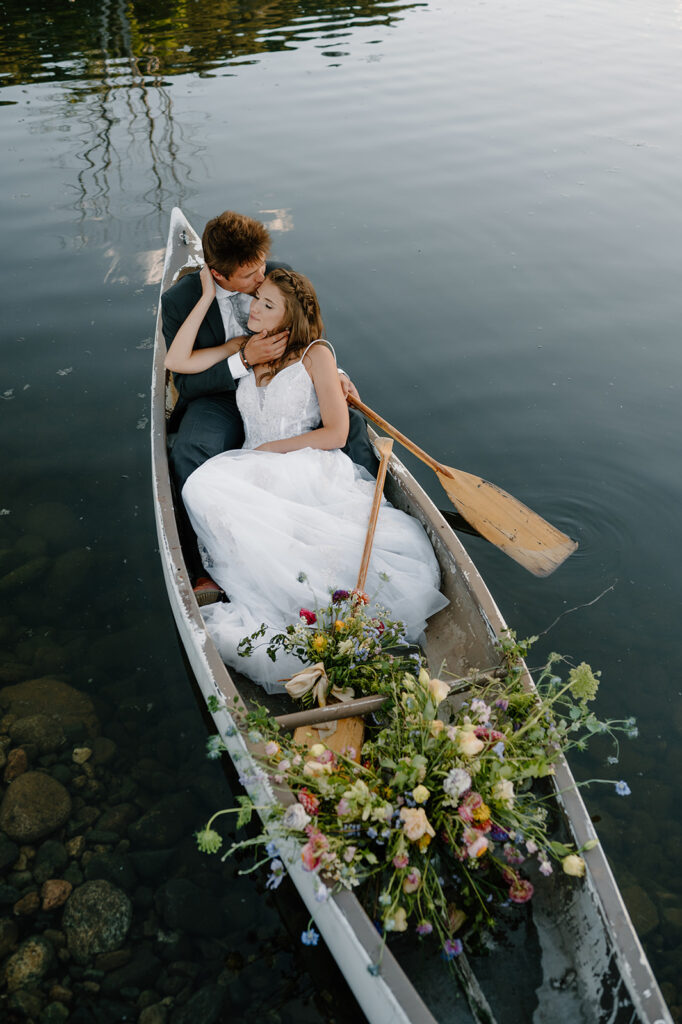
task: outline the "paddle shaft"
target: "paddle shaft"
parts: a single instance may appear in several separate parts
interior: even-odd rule
[[[349,395],[347,399],[348,403],[356,408],[398,442],[438,473],[442,473],[447,476],[452,476],[448,467],[438,462],[420,448],[409,438],[390,424],[377,413],[353,395]]]
[[[356,586],[356,590],[363,591],[366,581],[382,495],[385,478],[392,449],[394,443],[388,438],[379,438],[376,447],[380,455],[380,463],[377,476],[373,500],[363,554]]]
[[[505,491],[480,477],[439,463],[360,400],[349,395],[349,403],[401,444],[434,471],[456,509],[479,533],[537,576],[545,576],[554,571],[577,547],[577,543]]]

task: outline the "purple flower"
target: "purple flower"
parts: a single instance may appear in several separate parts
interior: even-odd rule
[[[507,699],[501,698],[495,701],[495,706],[499,708],[504,711],[508,710],[509,703]]]
[[[421,921],[416,927],[417,933],[422,936],[431,934],[433,930],[433,926],[430,922],[426,921]]]
[[[502,827],[494,824],[491,828],[489,835],[493,841],[498,842],[509,840],[509,833]]]
[[[336,590],[332,595],[332,603],[337,604],[343,601],[348,599],[350,595],[348,591],[344,590]]]
[[[453,940],[447,939],[443,945],[443,957],[447,960],[451,960],[460,955],[463,950],[463,946],[461,940],[457,939]]]
[[[615,790],[618,795],[623,796],[627,796],[631,794],[631,791],[628,785],[624,780],[619,780],[615,785]]]
[[[307,946],[317,946],[320,936],[313,927],[310,927],[301,933],[301,942]]]

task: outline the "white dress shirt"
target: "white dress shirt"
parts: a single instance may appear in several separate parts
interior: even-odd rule
[[[231,296],[239,296],[239,305],[247,317],[253,297],[244,293],[228,291],[216,283],[215,285],[216,297],[225,332],[225,341],[244,335],[244,329],[237,320],[231,300]],[[228,357],[227,364],[233,380],[237,380],[248,372],[242,361],[240,353],[237,352]]]

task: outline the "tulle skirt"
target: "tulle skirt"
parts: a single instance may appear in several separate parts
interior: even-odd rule
[[[225,590],[230,602],[210,605],[203,609],[205,623],[226,664],[251,677],[269,692],[282,692],[283,682],[302,667],[297,658],[280,653],[273,664],[262,643],[249,658],[240,657],[236,650],[240,640],[266,623],[268,637],[299,621],[300,608],[314,609],[328,604],[332,590],[354,588],[363,552],[375,481],[339,450],[305,449],[285,454],[245,450],[223,452],[204,463],[187,480],[182,495],[199,542],[199,548],[207,573]],[[448,603],[439,590],[439,568],[422,524],[383,500],[380,510],[365,590],[372,602],[390,610],[391,618],[404,621],[408,640],[417,641],[429,617]]]

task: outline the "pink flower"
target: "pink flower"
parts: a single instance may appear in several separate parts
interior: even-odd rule
[[[308,625],[314,625],[317,621],[317,617],[315,613],[309,610],[302,608],[299,613],[299,616],[305,620]]]
[[[394,857],[392,862],[395,868],[400,870],[406,868],[409,863],[409,858],[407,854],[401,853],[403,854],[398,854]]]
[[[553,868],[551,863],[547,860],[541,860],[539,866],[539,872],[543,875],[547,877],[553,873]]]
[[[328,839],[318,830],[310,825],[305,828],[310,840],[302,847],[301,856],[303,864],[305,870],[312,871],[316,869],[320,863],[323,855],[328,850]]]
[[[408,893],[416,892],[421,883],[421,873],[418,868],[413,867],[404,878],[402,886],[403,892]]]
[[[345,816],[349,814],[351,810],[351,806],[348,800],[343,796],[339,801],[336,806],[336,812],[339,817]]]
[[[511,884],[508,891],[509,897],[514,903],[523,904],[530,900],[534,892],[534,886],[527,880],[519,877]]]
[[[421,921],[416,927],[417,933],[422,936],[430,934],[433,930],[433,926],[430,922],[426,921]]]
[[[316,815],[319,811],[320,802],[318,798],[305,787],[303,787],[298,794],[298,800],[309,815]]]
[[[483,803],[482,797],[476,791],[470,791],[458,809],[458,814],[461,820],[468,824],[474,821],[473,812],[480,808]]]
[[[352,861],[356,853],[357,847],[353,846],[348,846],[344,851],[343,855],[343,859],[348,863]]]

